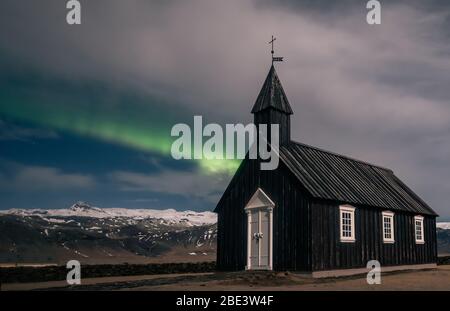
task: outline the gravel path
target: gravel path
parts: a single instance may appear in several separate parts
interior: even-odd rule
[[[270,291],[281,290],[396,290],[445,290],[450,291],[450,265],[445,265],[433,270],[396,272],[382,274],[382,285],[368,285],[365,276],[357,276],[341,278],[315,279],[299,274],[286,272],[246,272],[182,274],[99,278],[95,278],[82,280],[83,284],[76,286],[68,286],[63,282],[30,283],[20,284],[4,284],[2,290],[75,290],[94,291],[101,290],[105,291],[114,290],[183,290],[187,291],[216,290],[266,290]]]

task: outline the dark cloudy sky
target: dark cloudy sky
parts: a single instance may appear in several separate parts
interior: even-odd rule
[[[250,110],[269,68],[270,52],[268,42],[273,33],[277,38],[275,51],[287,61],[276,66],[294,112],[292,122],[294,139],[391,168],[442,216],[450,218],[450,164],[450,2],[442,0],[382,1],[382,25],[370,27],[365,21],[365,0],[330,1],[208,0],[161,1],[139,0],[110,0],[82,1],[82,25],[67,26],[65,0],[2,0],[0,4],[0,208],[61,208],[81,199],[102,207],[163,208],[212,210],[229,179],[233,165],[200,161],[176,161],[170,158],[170,129],[177,122],[192,123],[193,115],[203,115],[207,122],[251,122]]]

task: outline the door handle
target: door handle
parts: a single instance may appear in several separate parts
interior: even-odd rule
[[[253,238],[257,240],[258,242],[258,240],[263,238],[263,233],[261,232],[257,232],[259,233],[254,233],[253,236]]]

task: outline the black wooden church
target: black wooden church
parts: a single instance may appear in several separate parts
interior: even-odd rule
[[[217,265],[219,270],[285,270],[306,272],[318,277],[359,273],[365,271],[369,260],[378,260],[383,271],[403,269],[417,269],[434,267],[437,260],[436,227],[436,214],[427,204],[388,169],[352,158],[293,141],[290,134],[290,117],[293,113],[273,64],[252,109],[255,124],[280,124],[280,160],[277,170],[260,170],[260,160],[244,159],[214,210],[218,215]]]

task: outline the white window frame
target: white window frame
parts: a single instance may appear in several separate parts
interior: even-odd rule
[[[423,244],[425,243],[424,234],[424,217],[419,215],[414,217],[414,231],[416,244]],[[422,237],[418,238],[417,231],[417,222],[420,222],[420,226],[421,236]]]
[[[340,220],[339,224],[340,240],[342,242],[349,243],[353,243],[356,241],[355,236],[355,207],[348,205],[341,205],[339,208],[339,215]],[[345,213],[349,213],[350,215],[350,220],[351,224],[350,229],[350,236],[346,236],[344,235],[343,224],[343,214]]]
[[[394,222],[395,224],[394,217],[394,213],[390,211],[383,211],[382,214],[382,228],[383,242],[386,243],[395,243],[395,238],[394,231],[395,233]],[[385,219],[389,219],[390,223],[390,238],[386,236]]]

